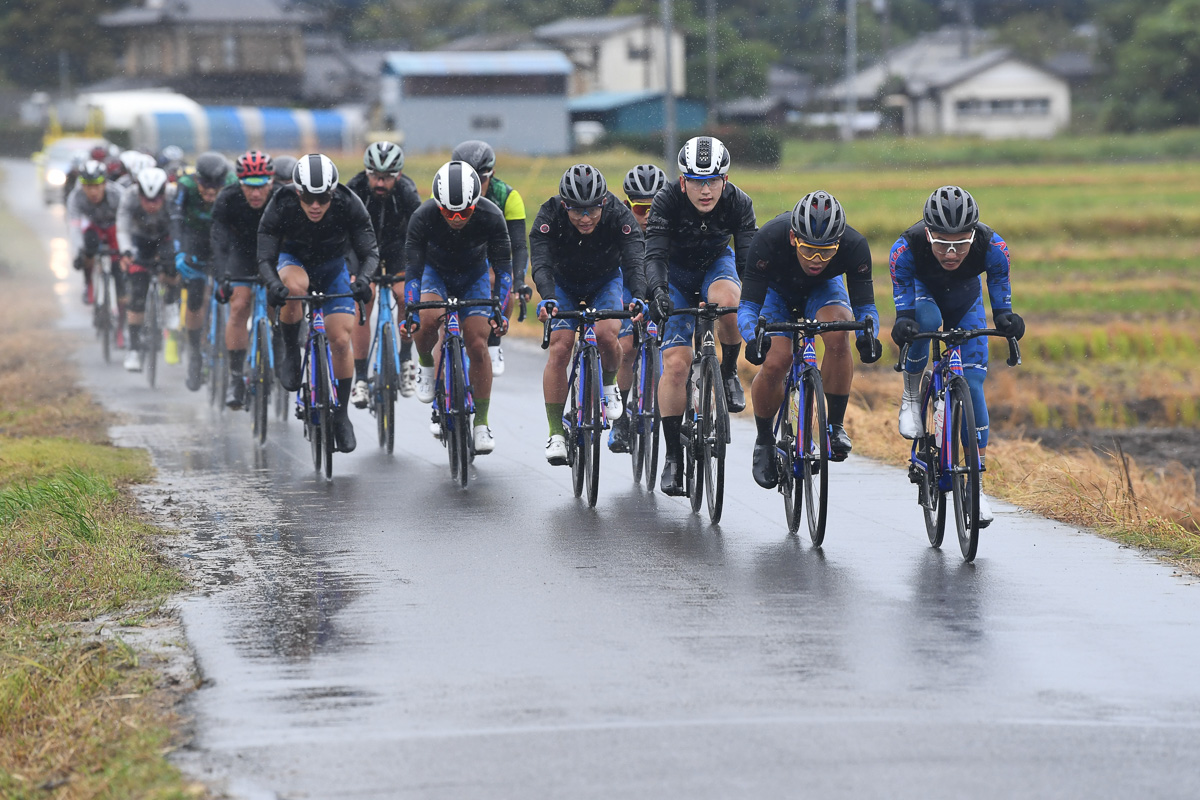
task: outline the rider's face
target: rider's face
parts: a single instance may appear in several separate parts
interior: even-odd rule
[[[392,192],[401,173],[390,174],[367,171],[368,182],[370,190],[375,196],[382,197],[387,195]]]
[[[83,191],[85,196],[89,202],[94,205],[98,204],[104,199],[105,193],[105,186],[102,182],[101,184],[83,184]]]
[[[696,179],[680,177],[681,186],[688,199],[700,213],[708,213],[713,209],[719,200],[723,191],[726,179],[720,176],[703,179]]]
[[[271,185],[267,184],[262,186],[254,186],[242,184],[241,189],[245,199],[251,208],[256,210],[262,208],[268,200],[270,193]]]

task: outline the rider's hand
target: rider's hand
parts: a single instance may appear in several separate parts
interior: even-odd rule
[[[1008,337],[1020,340],[1025,332],[1025,324],[1022,318],[1017,314],[1010,310],[994,312],[994,321],[996,329]]]
[[[635,314],[630,321],[635,324],[641,322],[648,310],[647,304],[642,300],[638,298],[633,298],[627,309]]]
[[[360,275],[355,276],[352,287],[352,292],[356,301],[365,305],[373,299],[372,285],[369,277],[365,275]]]
[[[204,275],[188,263],[185,255],[182,251],[175,254],[175,267],[177,273],[183,281],[190,282],[203,279]]]
[[[133,259],[131,254],[126,253],[121,255],[119,263],[121,270],[127,273],[129,269],[133,264]]]
[[[856,347],[859,353],[862,363],[867,364],[872,363],[880,359],[882,355],[882,345],[876,337],[863,335],[856,338]]]
[[[276,280],[269,283],[267,287],[268,301],[271,306],[281,306],[285,305],[290,293],[287,286],[281,281]]]
[[[772,337],[768,336],[763,336],[761,350],[759,349],[756,338],[747,343],[744,351],[746,359],[753,365],[760,366],[764,361],[772,343]]]
[[[545,323],[551,317],[555,316],[557,308],[557,300],[553,299],[544,299],[537,304],[537,316],[539,321]]]
[[[497,315],[490,318],[489,321],[492,328],[498,336],[502,336],[506,334],[508,330],[508,320],[506,316],[501,315]]]
[[[406,313],[404,322],[399,329],[401,337],[405,339],[409,339],[420,329],[420,320],[417,312],[410,311]]]
[[[920,331],[920,327],[915,318],[909,317],[898,317],[893,327],[891,334],[892,340],[899,346],[911,343]]]
[[[669,291],[666,287],[661,286],[655,288],[651,300],[650,314],[660,325],[665,323],[669,317],[673,307]]]
[[[233,287],[230,281],[223,277],[217,284],[214,293],[215,297],[219,303],[225,304],[229,303],[232,298],[233,291]]]
[[[533,294],[533,288],[523,283],[515,287],[515,291],[518,296],[526,300],[531,299]]]

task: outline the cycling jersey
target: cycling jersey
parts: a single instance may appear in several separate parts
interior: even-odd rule
[[[529,261],[529,253],[526,241],[526,212],[522,197],[517,190],[493,175],[489,183],[488,192],[483,196],[503,211],[504,217],[510,240],[515,282],[521,284],[526,283],[526,272]]]
[[[173,198],[173,187],[166,187],[164,200],[157,212],[149,213],[142,207],[140,189],[134,184],[124,190],[118,210],[117,223],[117,236],[118,248],[121,253],[131,255],[136,263],[147,266],[157,259],[165,259],[166,250],[161,248],[171,239],[170,205]]]
[[[852,227],[845,227],[837,252],[818,275],[808,275],[800,265],[790,237],[791,229],[790,212],[786,212],[767,222],[757,233],[749,250],[738,314],[739,329],[747,341],[753,339],[754,329],[769,289],[777,294],[792,310],[803,309],[807,298],[829,281],[845,275],[849,297],[856,321],[872,318],[877,333],[879,321],[873,293],[871,254],[866,238]]]
[[[280,252],[285,252],[298,259],[308,269],[342,258],[352,249],[359,262],[358,275],[374,276],[379,262],[378,249],[371,221],[361,200],[343,185],[334,188],[333,200],[320,221],[313,223],[306,215],[296,192],[291,190],[276,191],[265,207],[257,233],[257,255],[259,274],[268,284],[278,280],[277,269]]]
[[[986,225],[979,223],[974,228],[974,240],[961,264],[953,271],[944,269],[935,257],[927,237],[925,222],[919,222],[907,230],[893,245],[890,254],[890,267],[897,317],[914,317],[918,282],[928,291],[947,321],[953,325],[969,311],[981,295],[979,276],[986,273],[990,302],[994,311],[1011,310],[1010,258],[1006,243]],[[966,238],[969,234],[954,234],[954,238]]]
[[[177,180],[175,199],[171,206],[172,233],[176,253],[181,252],[188,256],[193,263],[205,267],[211,259],[211,231],[213,204],[205,204],[200,194],[198,180],[195,175],[186,175]],[[231,170],[227,175],[226,185],[237,182]]]
[[[81,184],[73,189],[67,200],[66,208],[69,244],[76,258],[84,248],[84,231],[94,230],[99,234],[101,242],[111,250],[117,251],[116,224],[121,198],[119,191],[112,187],[106,185],[104,196],[99,204],[92,204],[88,199]]]
[[[421,278],[427,265],[433,267],[442,280],[456,289],[473,283],[491,268],[496,278],[492,294],[506,304],[512,284],[512,258],[510,241],[503,214],[495,204],[482,197],[466,225],[458,230],[452,229],[442,217],[440,207],[432,199],[424,202],[410,218],[406,247],[406,302],[415,302],[421,292]]]
[[[701,215],[677,183],[668,185],[656,195],[652,203],[645,235],[646,245],[645,265],[647,286],[650,291],[667,285],[670,274],[697,276],[702,274],[727,252],[730,239],[734,242],[736,272],[739,277],[744,273],[748,250],[757,229],[752,200],[731,182],[726,182],[723,192],[712,211]]]
[[[271,197],[258,209],[252,208],[247,201],[240,185],[235,183],[222,188],[215,201],[212,212],[211,249],[217,278],[244,281],[253,280],[257,275],[257,253],[259,225]],[[271,187],[272,196],[276,190]]]
[[[381,199],[371,191],[367,174],[363,171],[354,176],[346,186],[364,203],[373,226],[378,245],[381,265],[388,273],[401,273],[404,269],[404,252],[410,218],[422,202],[414,182],[406,175],[400,175],[392,191]]]
[[[586,235],[580,233],[570,221],[562,201],[556,196],[546,201],[536,214],[530,234],[533,279],[542,298],[554,298],[558,286],[577,296],[589,296],[622,273],[634,297],[644,297],[644,242],[641,229],[631,212],[609,191],[601,217],[593,231]]]

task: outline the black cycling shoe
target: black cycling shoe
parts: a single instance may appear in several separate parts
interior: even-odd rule
[[[240,374],[231,373],[229,383],[227,387],[225,401],[227,408],[234,410],[239,410],[244,406],[245,392],[245,388],[244,377]]]
[[[202,368],[201,355],[196,348],[189,347],[189,352],[187,368],[186,386],[189,390],[194,392],[199,390],[202,385]]]
[[[289,391],[299,391],[302,381],[302,367],[300,350],[298,346],[292,347],[286,345],[282,348],[283,352],[279,364],[279,379],[285,390]]]
[[[660,490],[664,495],[673,496],[686,496],[686,490],[683,484],[683,470],[680,462],[668,459],[664,463],[661,477]]]
[[[728,409],[729,413],[737,413],[743,411],[746,407],[746,403],[745,394],[738,375],[735,373],[724,379],[724,384],[726,395]]]
[[[616,453],[628,453],[630,444],[629,426],[630,422],[628,414],[623,414],[613,422],[609,438],[608,447],[611,452]]]
[[[779,479],[776,455],[776,448],[774,443],[756,443],[753,450],[752,474],[757,484],[766,489],[772,489],[777,487]]]
[[[348,453],[353,452],[356,447],[356,438],[352,424],[345,413],[335,413],[333,419],[335,447],[337,452]]]
[[[852,450],[852,442],[842,424],[834,424],[830,426],[830,461],[839,462],[845,460]]]

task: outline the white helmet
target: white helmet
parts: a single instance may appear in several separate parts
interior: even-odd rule
[[[337,168],[329,158],[322,154],[307,154],[300,158],[293,170],[293,180],[296,189],[311,194],[318,195],[332,192],[337,185],[339,178]]]
[[[141,196],[148,200],[155,200],[163,195],[169,182],[168,176],[165,170],[157,167],[151,167],[140,170],[136,175],[136,183]]]
[[[707,178],[727,175],[730,167],[730,157],[727,149],[718,138],[706,136],[698,136],[688,140],[680,150],[678,156],[678,166],[680,173],[686,177],[697,178]]]
[[[477,173],[468,163],[461,161],[450,161],[443,165],[436,174],[432,184],[432,196],[437,205],[448,211],[462,211],[476,204],[482,193],[482,183]]]

